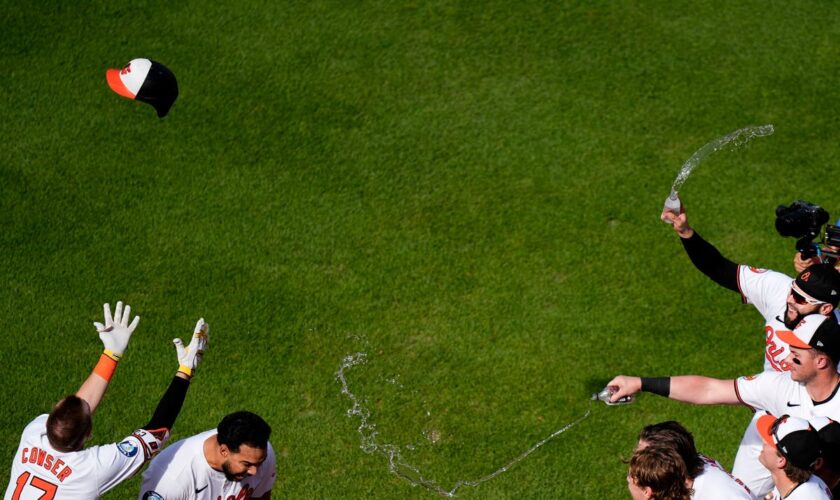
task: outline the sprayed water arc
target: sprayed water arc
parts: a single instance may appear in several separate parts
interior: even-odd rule
[[[672,185],[670,193],[665,202],[665,209],[679,214],[680,208],[678,193],[689,176],[704,159],[713,153],[729,147],[736,147],[744,145],[754,138],[768,136],[774,133],[774,127],[771,123],[766,125],[745,127],[713,140],[708,143],[695,152],[682,166]]]
[[[388,466],[391,473],[407,481],[413,486],[421,486],[444,497],[454,497],[459,489],[465,486],[475,487],[509,470],[536,450],[545,444],[589,417],[590,409],[586,410],[585,414],[554,432],[496,470],[491,473],[474,480],[458,480],[451,489],[447,489],[431,479],[425,477],[417,467],[407,462],[402,455],[400,446],[386,443],[378,443],[378,432],[374,423],[370,421],[370,411],[363,406],[356,395],[350,391],[346,377],[346,370],[365,363],[367,358],[366,353],[360,352],[345,356],[336,374],[336,378],[341,384],[341,393],[349,398],[352,404],[346,413],[349,418],[358,417],[360,421],[357,429],[360,439],[360,448],[367,454],[380,453],[388,459]]]

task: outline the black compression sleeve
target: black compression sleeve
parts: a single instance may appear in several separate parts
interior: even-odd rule
[[[641,377],[641,390],[647,392],[653,393],[665,397],[669,397],[670,393],[671,377],[659,377],[651,378]]]
[[[740,293],[738,286],[738,265],[724,257],[717,249],[701,237],[696,231],[690,238],[680,239],[690,259],[697,269],[724,288]]]
[[[141,428],[151,430],[163,428],[171,429],[181,409],[191,381],[175,376],[167,390],[161,399],[149,423]]]

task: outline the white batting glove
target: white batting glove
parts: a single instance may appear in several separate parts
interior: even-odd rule
[[[202,317],[196,324],[192,338],[189,345],[185,348],[181,339],[177,338],[173,339],[176,349],[179,365],[178,371],[190,377],[194,375],[197,367],[203,358],[204,351],[209,341],[209,325],[206,324]]]
[[[131,309],[130,305],[126,305],[124,311],[122,302],[118,300],[113,317],[108,303],[104,303],[104,324],[94,321],[94,325],[97,330],[102,341],[105,349],[104,353],[116,361],[119,361],[127,347],[131,336],[139,321],[140,317],[136,315],[129,325],[129,321]]]

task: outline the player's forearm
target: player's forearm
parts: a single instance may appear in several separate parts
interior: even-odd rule
[[[670,377],[670,392],[668,398],[688,403],[699,404],[739,404],[733,380],[723,380],[700,376],[689,375],[683,376]]]
[[[688,256],[697,269],[721,286],[740,293],[738,286],[738,265],[724,257],[717,249],[705,240],[695,231],[690,238],[681,238],[681,241]]]
[[[183,405],[191,381],[186,376],[179,372],[172,380],[167,390],[162,397],[149,423],[142,427],[143,429],[150,430],[166,428],[171,429]]]
[[[93,413],[102,399],[117,366],[117,361],[108,355],[103,353],[93,371],[80,387],[76,394],[80,398],[86,401],[90,407],[91,413]]]
[[[108,383],[100,377],[92,373],[77,391],[76,396],[87,402],[92,413],[93,413],[102,399],[108,387]]]

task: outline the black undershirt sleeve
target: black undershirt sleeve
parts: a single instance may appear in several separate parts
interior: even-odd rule
[[[738,265],[724,257],[717,249],[701,237],[696,230],[690,238],[680,239],[690,259],[697,269],[724,288],[740,293],[738,286]]]
[[[152,430],[164,428],[171,429],[181,409],[191,381],[175,376],[160,401],[149,423],[142,427],[144,430]]]

